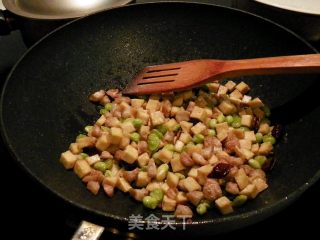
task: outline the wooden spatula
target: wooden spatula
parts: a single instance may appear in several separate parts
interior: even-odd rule
[[[181,62],[159,65],[149,66],[143,69],[132,81],[123,92],[125,94],[135,95],[148,94],[176,91],[187,89],[209,82],[226,78],[230,78],[251,75],[268,75],[277,74],[300,73],[311,73],[320,72],[320,54],[310,54],[306,55],[284,56],[237,60],[196,60]]]

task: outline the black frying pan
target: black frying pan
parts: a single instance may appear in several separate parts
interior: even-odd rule
[[[121,192],[117,192],[114,198],[109,199],[102,192],[97,196],[91,195],[74,173],[65,170],[58,161],[60,153],[68,148],[69,144],[83,127],[98,117],[95,106],[87,101],[89,94],[101,88],[123,88],[138,71],[147,65],[203,58],[233,59],[309,53],[316,52],[313,48],[293,33],[267,20],[239,11],[213,5],[182,3],[156,3],[127,6],[99,13],[76,21],[61,28],[38,43],[28,51],[13,69],[4,87],[1,100],[1,126],[2,134],[12,154],[23,167],[37,180],[53,192],[70,203],[97,217],[101,224],[115,225],[127,229],[128,217],[133,214],[147,216],[152,213],[161,218],[162,211],[149,211]],[[318,146],[320,139],[320,125],[318,121],[320,114],[319,103],[309,100],[319,89],[318,77],[313,75],[254,77],[244,79],[253,87],[251,94],[263,98],[273,109],[274,121],[286,124],[286,136],[279,142],[276,152],[277,163],[274,169],[269,175],[269,188],[256,199],[230,215],[222,216],[214,210],[202,217],[195,216],[192,224],[188,224],[182,234],[210,234],[233,230],[259,221],[281,210],[293,201],[320,177],[320,166]],[[177,227],[181,229],[182,225],[178,222]]]

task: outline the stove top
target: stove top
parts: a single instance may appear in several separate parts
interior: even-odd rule
[[[2,219],[4,219],[5,225],[3,229],[15,227],[16,231],[9,233],[13,238],[22,237],[26,238],[65,239],[70,239],[81,220],[87,220],[79,210],[69,205],[46,190],[26,174],[10,156],[3,143],[0,137],[0,154],[2,162],[1,168],[6,170],[3,178],[6,182],[2,183]],[[295,234],[303,234],[307,233],[312,237],[320,231],[316,228],[312,228],[313,221],[312,214],[320,212],[320,198],[319,194],[320,182],[318,182],[308,190],[293,204],[283,211],[259,223],[243,229],[219,236],[215,236],[215,239],[234,237],[239,235],[252,236],[259,233],[263,233],[265,237],[273,238],[275,234],[280,232],[284,233],[289,232]],[[7,36],[0,36],[0,87],[2,87],[6,77],[12,67],[22,54],[27,50],[18,31],[16,31]],[[129,239],[125,234],[116,235],[106,230],[101,239]],[[210,2],[230,6],[232,1],[222,0],[218,1],[194,1],[197,2]],[[320,43],[314,43],[312,44],[320,50]],[[141,3],[146,1],[135,1]],[[29,191],[31,194],[24,194]]]

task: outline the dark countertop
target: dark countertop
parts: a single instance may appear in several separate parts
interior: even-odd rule
[[[3,143],[0,141],[0,155],[3,163],[2,167],[4,175],[2,186],[2,203],[1,207],[2,217],[5,223],[2,229],[15,229],[17,230],[8,232],[12,239],[18,238],[35,239],[69,239],[72,235],[76,226],[82,217],[78,210],[70,206],[42,188],[39,184],[35,182],[18,166],[5,149]],[[319,181],[308,190],[294,203],[286,209],[263,221],[249,227],[219,236],[213,237],[216,239],[244,236],[254,237],[258,234],[268,238],[273,238],[280,233],[289,233],[295,235],[316,236],[319,232],[318,228],[313,227],[313,216],[317,216],[320,212],[320,183]],[[5,76],[13,65],[26,49],[22,42],[19,32],[15,32],[9,36],[0,37],[0,59],[7,59],[0,61],[0,85],[2,86]],[[219,1],[208,1],[193,1],[196,2],[216,3],[230,6],[232,1],[221,0]],[[104,233],[103,239],[120,239],[119,237],[115,237],[108,233]],[[144,0],[138,1],[138,3],[149,2]]]

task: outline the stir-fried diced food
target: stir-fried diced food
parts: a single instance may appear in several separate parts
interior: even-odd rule
[[[175,212],[176,217],[187,216],[192,217],[194,212],[202,216],[211,208],[216,208],[223,214],[233,213],[234,209],[246,203],[248,199],[253,199],[268,187],[265,171],[272,164],[270,159],[276,139],[274,135],[279,132],[278,126],[271,126],[269,119],[270,110],[258,97],[254,98],[248,95],[250,88],[245,82],[237,84],[229,80],[226,84],[212,83],[200,88],[182,92],[131,98],[124,96],[118,89],[100,90],[90,96],[91,101],[101,105],[100,116],[94,124],[85,127],[85,133],[78,135],[67,151],[61,154],[60,160],[66,169],[73,169],[76,174],[86,184],[89,191],[96,195],[102,189],[108,197],[112,197],[117,189],[127,193],[134,199],[150,209],[160,208],[164,211]]]

